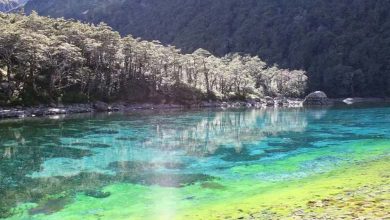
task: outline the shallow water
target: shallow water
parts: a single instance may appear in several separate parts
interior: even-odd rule
[[[311,177],[328,174],[341,167],[349,167],[389,157],[390,151],[390,106],[374,107],[303,109],[231,110],[172,111],[168,112],[138,112],[123,114],[80,115],[63,118],[58,116],[53,118],[0,121],[0,217],[14,219],[73,219],[82,217],[88,219],[168,219],[189,217],[196,218],[194,209],[204,209],[222,203],[227,206],[257,194],[271,192],[277,186],[284,190],[284,184],[302,180],[309,182]]]

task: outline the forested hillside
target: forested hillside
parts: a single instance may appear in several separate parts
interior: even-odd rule
[[[0,0],[0,12],[7,12],[15,9],[21,6],[27,2],[29,0]]]
[[[0,0],[0,12],[6,12],[18,6],[18,3],[16,1],[12,0]]]
[[[43,103],[70,102],[85,102],[97,100],[112,101],[118,100],[133,101],[177,102],[183,104],[212,99],[245,99],[266,96],[286,96],[291,97],[302,96],[306,87],[306,77],[305,72],[296,70],[292,71],[281,69],[275,66],[268,67],[265,63],[256,56],[230,54],[221,58],[214,56],[204,49],[198,49],[190,54],[184,54],[172,46],[163,46],[157,41],[150,42],[129,36],[122,37],[105,24],[89,25],[78,22],[61,19],[53,19],[46,17],[41,17],[34,13],[28,16],[0,13],[0,104],[19,104],[30,105]]]
[[[164,44],[172,44],[190,53],[199,48],[204,48],[216,55],[222,56],[231,52],[242,52],[260,56],[269,64],[275,63],[284,68],[303,69],[308,73],[310,90],[323,90],[332,96],[390,96],[390,1],[384,0],[249,0],[242,1],[236,0],[109,0],[32,0],[26,7],[26,13],[35,10],[40,14],[58,17],[74,18],[97,23],[103,20],[123,35],[129,34],[149,40],[159,40]]]

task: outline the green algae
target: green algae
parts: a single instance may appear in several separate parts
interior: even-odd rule
[[[311,212],[316,211],[321,213],[321,209],[313,210],[312,206],[316,204],[310,205],[310,201],[315,201],[322,198],[321,202],[332,202],[326,197],[337,197],[342,199],[345,191],[359,191],[360,187],[371,188],[373,193],[377,194],[373,197],[379,199],[390,199],[390,190],[384,190],[384,186],[390,185],[390,180],[386,174],[390,167],[389,157],[386,157],[372,162],[361,163],[350,167],[346,166],[333,171],[329,173],[321,174],[299,180],[280,183],[268,187],[263,193],[259,192],[251,196],[238,196],[230,200],[228,205],[223,202],[204,205],[203,208],[199,208],[194,212],[183,213],[182,216],[178,215],[177,219],[218,219],[248,217],[252,215],[265,217],[265,215],[258,215],[266,211],[270,217],[269,213],[273,213],[272,218],[283,218],[292,217],[292,213],[297,210],[304,208],[305,212]],[[339,202],[342,208],[350,209],[351,203],[343,203]],[[329,217],[333,214],[329,211],[326,215]],[[243,210],[246,214],[237,211],[238,209]],[[333,213],[334,218],[338,217],[337,213]],[[375,215],[375,210],[370,211]],[[248,188],[248,185],[243,186]]]
[[[353,166],[341,168],[337,170],[305,179],[269,185],[256,184],[252,181],[244,182],[240,181],[234,182],[223,191],[218,190],[206,189],[198,185],[194,185],[178,189],[154,186],[150,187],[128,184],[117,184],[106,187],[105,190],[112,192],[112,196],[103,200],[88,198],[82,195],[78,195],[75,203],[69,205],[63,210],[50,216],[43,216],[47,219],[72,219],[82,216],[86,219],[95,219],[98,211],[100,218],[106,219],[220,219],[229,217],[236,218],[267,210],[275,216],[288,216],[299,207],[306,207],[309,201],[316,200],[332,195],[337,195],[344,192],[348,189],[355,189],[364,185],[373,186],[378,182],[385,181],[390,182],[384,175],[383,171],[390,168],[390,163],[386,157],[385,159]],[[195,195],[194,199],[188,200],[184,197],[188,195]],[[95,212],[87,212],[83,210],[95,210]],[[209,200],[215,196],[215,200]]]
[[[289,217],[298,210],[304,213],[320,212],[325,211],[317,206],[329,200],[328,206],[332,206],[332,197],[343,194],[348,190],[354,190],[364,186],[373,188],[378,187],[378,183],[385,184],[390,184],[386,171],[390,169],[390,164],[388,155],[389,143],[386,141],[374,144],[368,140],[355,145],[357,149],[369,146],[373,151],[362,156],[356,152],[356,162],[347,163],[329,172],[322,173],[299,179],[275,182],[271,182],[249,179],[241,179],[237,180],[223,179],[189,185],[179,188],[169,188],[156,185],[149,186],[133,184],[112,184],[102,189],[111,193],[109,197],[102,199],[92,198],[82,194],[77,194],[74,203],[69,204],[63,209],[48,216],[36,215],[42,219],[73,219],[81,216],[86,219],[94,219],[98,217],[102,219],[213,219],[251,217],[249,216]],[[292,157],[289,161],[295,169],[300,162],[317,157],[315,152],[305,157],[298,155]],[[258,168],[254,165],[248,167],[250,172],[280,169],[287,164],[277,164],[273,166]],[[388,192],[384,197],[389,199]],[[238,170],[245,169],[241,165]],[[314,200],[313,207],[309,204]],[[343,209],[349,210],[349,208],[343,206]],[[231,170],[237,172],[237,168]]]
[[[298,207],[307,207],[308,202],[331,195],[342,193],[346,188],[353,189],[361,185],[388,180],[377,175],[389,169],[390,164],[386,161],[390,146],[389,141],[362,141],[353,143],[353,150],[348,152],[349,160],[335,170],[296,180],[281,181],[277,182],[273,181],[257,180],[242,178],[238,180],[223,179],[194,184],[203,179],[198,176],[183,176],[183,180],[176,176],[172,176],[167,180],[157,174],[149,175],[150,183],[157,183],[157,185],[152,185],[145,181],[140,185],[128,183],[118,184],[114,183],[103,188],[102,191],[112,193],[103,201],[78,192],[73,203],[66,204],[58,209],[53,208],[54,212],[49,211],[50,215],[40,215],[42,204],[35,209],[33,217],[47,219],[73,219],[80,215],[87,219],[93,219],[97,217],[105,219],[179,219],[183,218],[206,219],[227,217],[238,218],[253,213],[258,214],[258,210],[267,210],[266,216],[289,216]],[[231,172],[244,174],[265,172],[280,173],[297,171],[303,162],[313,160],[324,155],[332,155],[340,146],[335,146],[328,148],[320,148],[301,154],[292,155],[282,161],[278,160],[268,164],[262,165],[238,166],[231,168]],[[128,163],[124,164],[138,170],[139,175],[147,169],[153,168],[157,164]],[[112,164],[111,167],[120,168],[119,164]],[[44,209],[50,210],[50,206],[43,205]],[[182,188],[168,188],[163,186],[173,186]],[[376,161],[381,155],[384,159]],[[210,180],[206,176],[203,180]],[[365,150],[369,147],[370,151]]]

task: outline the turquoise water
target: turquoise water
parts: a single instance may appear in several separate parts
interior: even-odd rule
[[[148,191],[156,187],[180,191],[181,199],[172,199],[175,205],[191,207],[222,196],[215,191],[225,189],[224,198],[228,200],[236,192],[227,188],[227,184],[242,180],[265,183],[284,182],[308,177],[318,174],[329,172],[341,166],[388,156],[390,152],[390,108],[385,106],[376,107],[348,107],[308,109],[226,110],[215,110],[148,112],[136,112],[121,114],[80,115],[64,117],[56,116],[49,118],[0,121],[0,217],[7,218],[43,219],[58,216],[94,215],[101,211],[100,219],[107,215],[108,208],[122,202],[114,200],[121,192],[117,187],[110,191],[110,187],[128,185],[123,191],[138,187],[143,187],[137,194],[137,198],[128,198],[131,202],[124,207],[148,211],[148,200],[143,199],[151,195]],[[109,202],[83,206],[86,198]],[[192,190],[192,186],[201,186],[205,189],[211,189],[205,194]],[[130,217],[137,212],[124,212],[123,217]],[[79,210],[72,209],[72,204],[79,204]],[[251,193],[241,189],[240,193]]]

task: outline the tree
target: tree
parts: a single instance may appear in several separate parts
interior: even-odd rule
[[[205,49],[199,49],[191,54],[184,54],[174,46],[164,46],[158,41],[146,41],[128,36],[121,38],[119,34],[103,23],[96,25],[89,25],[62,19],[53,19],[39,16],[34,12],[28,17],[20,15],[0,14],[0,67],[2,74],[0,81],[2,87],[7,84],[7,91],[1,93],[2,102],[13,103],[33,104],[53,102],[73,102],[97,100],[121,100],[138,101],[159,100],[178,101],[186,104],[203,99],[244,99],[266,95],[277,95],[298,96],[302,95],[306,84],[305,72],[282,70],[275,66],[270,68],[259,58],[247,55],[231,54],[221,58],[213,55]]]

